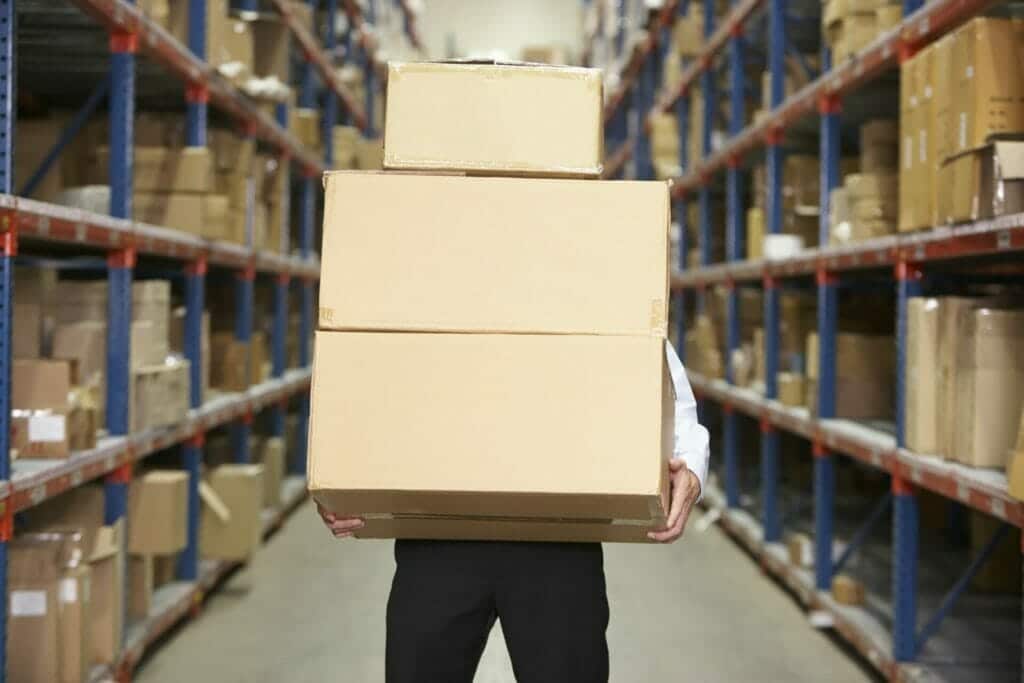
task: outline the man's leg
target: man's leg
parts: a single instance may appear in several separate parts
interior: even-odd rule
[[[455,683],[471,683],[495,618],[493,583],[489,574],[488,544],[399,540],[395,544],[396,571],[387,608],[386,683],[432,683],[436,681]]]
[[[606,683],[609,675],[606,633],[609,616],[601,546],[597,544],[501,543],[500,573],[497,578],[497,610],[517,681],[521,683]]]

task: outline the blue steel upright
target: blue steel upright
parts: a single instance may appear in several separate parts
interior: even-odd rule
[[[326,88],[324,94],[323,123],[322,135],[324,150],[324,159],[326,168],[331,169],[334,163],[333,132],[338,119],[338,96],[331,88]],[[326,21],[324,41],[325,51],[333,58],[335,48],[337,44],[336,30],[337,0],[326,0]]]
[[[17,247],[17,240],[14,226],[0,224],[0,238],[3,247],[0,256],[0,480],[9,481],[11,477],[10,445],[9,440],[10,429],[11,373],[12,358],[11,343],[12,338],[13,270]],[[0,0],[0,100],[0,192],[10,194],[13,188],[12,167],[14,123],[15,39],[15,9],[13,0]],[[13,514],[6,508],[0,516],[0,614],[6,615],[0,618],[0,683],[6,682],[7,647],[8,545],[13,535]]]
[[[779,499],[780,477],[780,437],[774,426],[764,419],[761,423],[761,466],[762,520],[765,543],[781,541],[782,529]],[[766,276],[763,283],[764,323],[765,396],[772,401],[778,397],[777,376],[779,369],[780,321],[779,287],[774,277]],[[784,158],[782,130],[773,130],[767,141],[765,164],[766,178],[765,217],[766,233],[770,235],[781,234],[783,225],[783,210]],[[769,22],[768,63],[770,75],[770,104],[774,111],[784,100],[786,33],[785,28],[786,0],[769,0]]]
[[[286,346],[288,315],[288,301],[290,278],[288,274],[282,272],[275,281],[274,290],[274,305],[272,347],[271,359],[272,363],[272,376],[276,379],[282,378],[286,368]],[[283,437],[285,432],[285,423],[286,403],[282,402],[275,405],[272,409],[272,436]]]
[[[307,369],[311,364],[310,349],[311,334],[313,327],[313,283],[306,279],[300,279],[300,289],[299,366]],[[311,257],[314,229],[315,191],[314,178],[308,176],[303,178],[302,187],[300,222],[300,253],[303,259]],[[298,441],[295,445],[297,456],[291,463],[293,474],[304,475],[306,471],[307,451],[306,435],[308,431],[310,410],[309,393],[304,391],[299,398],[298,425]]]
[[[636,87],[636,95],[633,101],[634,106],[632,114],[635,118],[636,141],[633,156],[635,167],[635,177],[639,180],[647,180],[654,178],[654,172],[652,160],[652,147],[649,129],[645,124],[647,118],[653,107],[655,95],[657,76],[657,61],[655,57],[656,52],[650,52],[641,66]]]
[[[251,343],[253,330],[255,271],[253,265],[249,266],[235,274],[235,339],[249,347],[247,353],[248,360],[247,375],[250,379],[256,374],[251,366],[252,360]],[[246,463],[251,461],[250,440],[252,429],[252,416],[248,414],[231,424],[230,432],[232,443],[232,449],[237,463]]]
[[[712,135],[716,114],[717,93],[713,65],[709,62],[701,75],[701,87],[703,99],[703,121],[701,147],[703,159],[710,158],[712,151]],[[698,197],[700,217],[701,265],[707,266],[712,264],[712,213],[710,179],[705,179],[700,188]],[[716,9],[714,0],[704,0],[704,34],[706,41],[714,33]],[[703,312],[706,306],[703,290],[698,293],[698,308]]]

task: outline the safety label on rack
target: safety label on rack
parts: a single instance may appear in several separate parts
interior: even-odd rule
[[[45,616],[47,612],[47,607],[46,592],[42,590],[13,590],[10,594],[10,615],[14,617],[34,617]]]

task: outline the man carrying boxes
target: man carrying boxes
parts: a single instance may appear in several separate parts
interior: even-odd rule
[[[311,404],[309,486],[325,522],[336,537],[395,538],[397,568],[387,610],[387,681],[471,681],[493,622],[500,618],[518,681],[606,681],[608,609],[600,541],[670,542],[679,538],[703,487],[708,461],[708,432],[697,422],[694,397],[667,334],[669,197],[667,185],[655,182],[600,182],[602,80],[597,70],[459,63],[390,65],[384,167],[406,173],[335,173],[327,175],[322,278]],[[536,109],[538,98],[555,105]]]

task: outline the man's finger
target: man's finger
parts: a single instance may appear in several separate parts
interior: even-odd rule
[[[687,493],[683,488],[688,481],[686,472],[682,472],[674,475],[671,496],[670,510],[666,526],[670,528],[674,527],[682,511],[683,506]]]
[[[336,521],[332,522],[330,526],[333,531],[342,531],[359,529],[363,527],[365,523],[362,519],[339,519]]]
[[[353,531],[336,531],[333,536],[337,539],[343,539],[352,537],[354,533]]]
[[[677,458],[672,458],[669,462],[670,471],[674,473],[679,471],[685,466],[685,462],[681,459]]]

